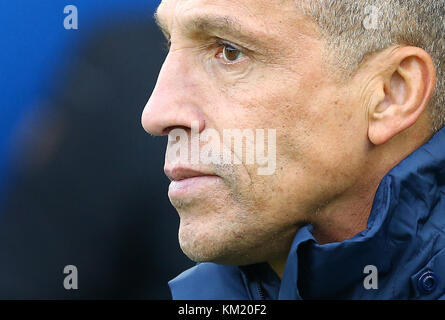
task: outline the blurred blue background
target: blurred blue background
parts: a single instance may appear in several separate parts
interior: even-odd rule
[[[1,101],[0,114],[0,195],[5,182],[7,166],[10,159],[12,146],[12,136],[26,113],[35,105],[38,100],[44,99],[55,85],[53,78],[57,71],[73,63],[77,56],[75,49],[93,33],[99,28],[128,21],[151,19],[154,12],[160,2],[159,0],[82,0],[75,1],[57,0],[16,0],[12,1],[0,0],[0,58],[1,64],[0,75]],[[67,16],[63,11],[66,5],[74,5],[78,8],[79,20],[78,30],[66,30],[63,25],[63,20]]]
[[[152,0],[16,0],[12,1],[0,0],[0,293],[1,299],[170,299],[167,281],[192,264],[180,251],[177,239],[178,219],[166,196],[168,183],[162,172],[165,139],[149,137],[140,126],[140,115],[153,88],[165,54],[162,37],[153,20],[153,14],[160,1]],[[79,290],[63,289],[63,268],[67,265],[77,265],[79,272]],[[63,11],[66,5],[75,5],[78,10],[78,30],[65,30],[63,23],[67,15]]]

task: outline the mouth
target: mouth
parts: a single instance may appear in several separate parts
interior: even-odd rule
[[[189,198],[201,194],[205,192],[209,193],[209,188],[212,184],[217,183],[223,179],[216,174],[199,171],[190,168],[182,167],[175,167],[171,168],[165,167],[164,171],[166,175],[171,181],[169,188],[168,194],[170,198]]]

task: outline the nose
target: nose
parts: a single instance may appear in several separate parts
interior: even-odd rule
[[[198,99],[199,95],[198,84],[191,73],[193,68],[192,68],[169,53],[162,67],[154,90],[144,109],[141,120],[143,128],[149,133],[153,135],[166,135],[173,129],[178,127],[187,129],[191,127],[192,123],[199,123],[199,132],[203,131],[205,124],[204,118],[198,104]]]

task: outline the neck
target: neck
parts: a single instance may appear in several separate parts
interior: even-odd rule
[[[335,242],[340,242],[352,237],[366,228],[368,218],[371,211],[374,197],[380,180],[375,179],[374,183],[366,187],[363,186],[350,188],[350,193],[345,193],[340,197],[326,204],[318,209],[313,215],[314,217],[311,222],[313,229],[313,235],[319,244],[323,244]],[[270,266],[280,278],[282,278],[288,256],[284,256],[280,258],[268,261]]]
[[[313,229],[313,235],[319,244],[323,244],[335,242],[341,242],[354,236],[358,233],[366,229],[367,223],[372,207],[374,198],[380,182],[384,175],[379,175],[378,178],[374,178],[368,185],[354,185],[340,197],[335,199],[321,207],[316,212],[312,221]]]
[[[337,242],[341,242],[354,236],[360,232],[366,229],[369,216],[371,212],[376,192],[381,181],[388,172],[410,154],[425,143],[431,138],[431,132],[427,129],[421,131],[415,126],[405,134],[398,136],[386,145],[377,147],[370,154],[368,163],[371,164],[364,168],[363,172],[354,184],[338,197],[319,207],[313,215],[310,222],[313,226],[313,235],[319,244],[323,244]],[[281,278],[283,274],[287,256],[268,262],[272,268]],[[415,133],[410,135],[410,131]]]

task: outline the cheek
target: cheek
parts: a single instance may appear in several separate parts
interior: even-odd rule
[[[321,95],[315,100],[320,106],[313,104],[301,120],[294,132],[286,142],[292,148],[286,148],[287,155],[304,183],[309,192],[319,192],[322,197],[324,193],[328,197],[342,192],[351,186],[357,180],[366,160],[365,157],[367,145],[367,128],[365,118],[358,109],[360,105],[331,93],[327,96]]]
[[[264,97],[263,101],[267,102],[270,107],[263,110],[266,115],[264,121],[268,127],[277,128],[277,168],[275,176],[258,179],[255,189],[257,194],[271,201],[265,201],[267,206],[279,206],[283,209],[306,211],[311,205],[317,203],[344,191],[356,181],[365,162],[364,156],[367,148],[367,137],[366,118],[360,110],[360,104],[348,98],[346,94],[339,93],[340,89],[328,87],[324,89],[319,85],[302,87],[302,95],[283,91],[272,99]]]
[[[322,77],[323,73],[318,70],[305,70],[299,73],[283,70],[274,70],[274,72],[254,77],[251,81],[222,89],[216,89],[213,93],[218,104],[212,104],[208,116],[219,131],[225,128],[254,129],[276,129],[276,170],[273,176],[259,177],[257,171],[258,165],[245,166],[251,181],[239,181],[246,188],[244,197],[252,196],[261,206],[274,205],[279,200],[283,201],[297,192],[304,193],[308,199],[308,194],[321,195],[331,188],[335,192],[346,187],[356,178],[356,173],[361,164],[367,134],[365,117],[357,110],[360,106],[347,98],[347,91],[329,83]],[[300,197],[293,195],[294,199],[301,200],[305,197]]]

